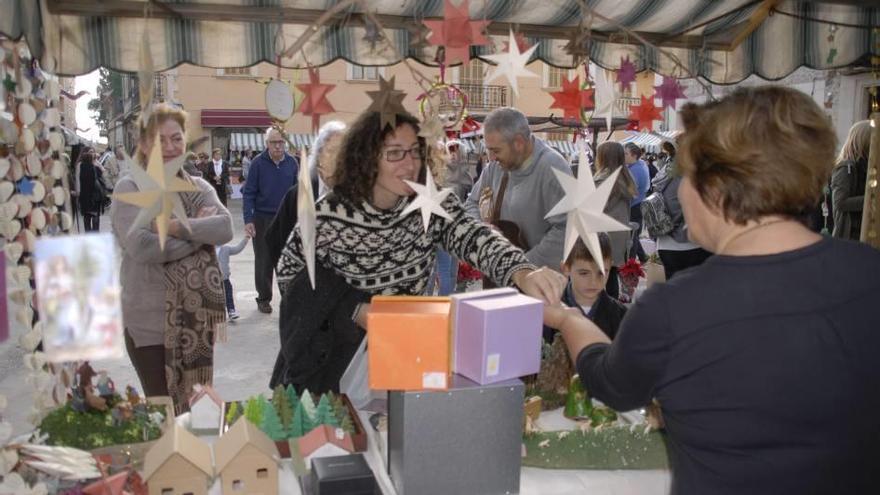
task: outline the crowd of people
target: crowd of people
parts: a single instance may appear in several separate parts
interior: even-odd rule
[[[663,142],[661,157],[646,157],[638,146],[609,141],[598,146],[591,167],[597,185],[616,177],[604,212],[633,230],[600,234],[601,267],[580,240],[563,260],[564,215],[546,217],[565,194],[553,172],[572,174],[570,162],[530,131],[526,117],[514,108],[500,108],[486,116],[483,129],[487,158],[476,175],[457,148],[424,141],[417,118],[400,112],[388,126],[377,112],[364,112],[348,125],[332,121],[321,128],[307,165],[287,152],[285,138],[273,127],[265,133],[266,150],[249,159],[243,191],[244,238],[236,245],[228,205],[229,166],[218,149],[204,166],[193,155],[180,175],[200,191],[181,194],[192,229],[173,219],[164,251],[154,228],[129,229],[138,208],[116,203],[111,211],[114,235],[122,248],[123,309],[128,352],[147,395],[171,395],[180,411],[192,384],[212,381],[213,346],[227,320],[236,318],[228,260],[253,239],[258,310],[272,313],[273,275],[280,289],[280,349],[269,385],[288,384],[318,392],[334,389],[363,336],[372,295],[421,295],[454,291],[451,263],[466,262],[484,274],[486,286],[513,286],[545,303],[545,337],[563,336],[581,379],[592,396],[621,411],[654,405],[660,412],[667,436],[675,493],[790,493],[863,492],[877,466],[869,452],[880,431],[871,414],[880,403],[880,371],[873,364],[873,352],[880,344],[880,319],[868,303],[880,296],[880,252],[846,239],[857,239],[867,159],[869,124],[857,122],[837,158],[835,137],[827,118],[809,97],[782,87],[740,89],[716,103],[686,106],[680,113],[686,129],[677,142]],[[139,142],[136,163],[145,166],[145,151],[158,138],[166,164],[184,153],[186,113],[160,105],[152,114]],[[642,241],[653,236],[667,279],[627,306],[621,301],[617,271],[631,259],[646,260]],[[300,166],[308,166],[316,202],[315,288],[309,280],[302,236],[297,226],[297,178]],[[429,172],[439,184],[455,188],[441,205],[450,218],[433,217],[426,230],[419,215],[400,216],[415,195],[407,180],[424,183]],[[85,154],[75,173],[82,212],[96,211],[84,195],[102,170]],[[830,191],[834,238],[811,230],[808,220],[828,187]],[[123,174],[113,185],[120,193],[137,190],[131,177]]]

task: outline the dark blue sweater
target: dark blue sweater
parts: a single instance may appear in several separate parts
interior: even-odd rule
[[[295,182],[299,168],[299,163],[295,158],[285,153],[284,158],[277,166],[269,156],[268,151],[264,150],[252,161],[247,180],[242,192],[243,198],[243,215],[245,224],[252,223],[255,216],[273,218],[285,194]]]

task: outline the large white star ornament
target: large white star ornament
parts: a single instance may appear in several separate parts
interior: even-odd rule
[[[128,168],[138,188],[137,192],[119,193],[112,194],[114,199],[140,207],[141,209],[130,229],[129,233],[139,228],[149,228],[151,221],[155,219],[160,248],[164,250],[170,220],[172,215],[178,219],[184,227],[190,230],[187,214],[178,192],[198,192],[198,187],[178,177],[186,156],[184,154],[165,165],[163,160],[158,135],[151,150],[146,171],[136,164],[131,164]],[[130,157],[125,156],[126,162],[131,162]]]
[[[487,59],[495,63],[491,73],[487,76],[486,81],[490,82],[501,76],[505,76],[514,93],[518,96],[518,92],[517,77],[539,77],[536,73],[530,71],[525,67],[538,45],[537,43],[521,54],[512,29],[509,34],[509,51],[502,53],[483,56]]]
[[[426,184],[404,180],[416,193],[416,198],[405,208],[401,214],[402,217],[406,217],[412,212],[419,209],[421,213],[424,230],[427,234],[429,227],[431,213],[451,221],[449,213],[442,207],[442,203],[448,195],[452,193],[452,188],[446,188],[439,191],[435,185],[431,172],[426,170]]]
[[[594,115],[599,116],[604,116],[606,123],[607,132],[612,132],[612,122],[614,109],[614,105],[616,98],[616,86],[608,75],[608,71],[597,67],[597,72],[595,76],[595,84],[594,100],[595,104]]]
[[[565,196],[547,213],[546,218],[567,212],[567,216],[563,260],[567,258],[578,237],[582,239],[604,275],[604,264],[597,233],[601,232],[628,231],[630,227],[621,223],[603,212],[622,167],[617,169],[597,189],[587,159],[583,140],[579,146],[579,177],[575,178],[557,170],[553,171],[565,192]]]
[[[308,156],[304,147],[301,153],[297,193],[297,217],[303,249],[303,253],[312,288],[315,289],[315,259],[316,219],[316,210],[314,198],[308,164]]]

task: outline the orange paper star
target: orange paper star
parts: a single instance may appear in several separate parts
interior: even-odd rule
[[[304,97],[298,109],[299,112],[312,117],[312,123],[313,131],[317,132],[319,125],[321,115],[334,112],[334,108],[327,99],[327,94],[336,87],[332,84],[321,84],[317,69],[308,68],[309,84],[296,84],[297,89],[304,93]]]
[[[653,98],[646,98],[645,96],[641,96],[641,103],[637,106],[630,106],[630,112],[629,119],[636,122],[639,130],[653,130],[653,120],[662,120],[661,108],[654,105]]]
[[[580,113],[582,108],[587,109],[591,109],[595,107],[594,96],[594,89],[582,89],[577,75],[572,81],[563,78],[561,91],[550,93],[554,100],[550,107],[562,109],[566,120],[572,119],[576,120],[580,119]]]
[[[432,32],[428,40],[429,44],[434,45],[445,46],[445,64],[450,65],[457,62],[468,63],[470,59],[470,45],[487,45],[489,41],[482,32],[491,21],[474,21],[469,18],[469,0],[462,0],[460,5],[456,7],[451,0],[444,0],[444,20],[428,20],[422,21]]]

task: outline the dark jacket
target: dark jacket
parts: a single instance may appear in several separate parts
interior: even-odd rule
[[[833,236],[841,238],[856,240],[860,238],[867,170],[867,159],[863,158],[856,161],[847,161],[835,167],[832,173],[831,184],[832,207],[834,222]]]
[[[276,266],[286,243],[297,222],[298,216],[298,185],[296,182],[286,193],[278,209],[277,213],[269,225],[266,231],[265,236],[271,259],[272,267]],[[317,201],[319,187],[317,175],[315,173],[311,178],[313,195]]]
[[[563,294],[562,301],[566,306],[577,308],[582,314],[593,322],[612,340],[614,340],[619,327],[628,309],[620,302],[612,298],[604,291],[600,293],[596,301],[591,307],[589,313],[584,313],[581,307],[575,299],[570,281],[566,287]],[[544,329],[544,337],[546,341],[551,342],[555,331],[545,326]]]
[[[225,204],[225,201],[228,196],[227,192],[230,184],[230,165],[227,161],[223,160],[221,174],[218,182],[218,177],[215,171],[213,161],[209,161],[207,169],[204,173],[203,177],[215,190],[219,199]]]
[[[298,161],[286,152],[281,162],[277,165],[272,161],[267,149],[256,157],[252,162],[245,186],[242,192],[243,200],[243,216],[245,224],[252,223],[255,216],[270,218],[275,216],[285,194],[295,183],[299,167]]]
[[[306,269],[300,272],[282,296],[280,323],[280,335],[281,345],[269,386],[292,384],[299,392],[306,388],[313,393],[319,394],[331,390],[338,393],[340,380],[365,334],[351,319],[357,305],[370,301],[370,295],[352,288],[346,281],[331,270],[318,265],[315,272],[316,288],[312,289]]]
[[[678,171],[674,162],[670,162],[667,166],[662,169],[652,181],[652,185],[654,192],[660,193],[663,197],[663,201],[667,211],[673,222],[674,228],[668,235],[677,242],[688,242],[687,226],[684,219],[683,210],[678,195],[679,186],[683,178]]]

